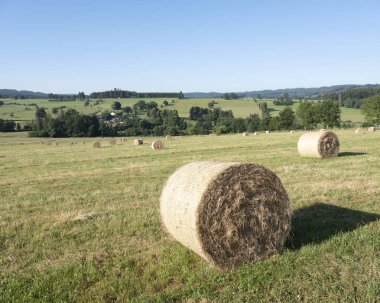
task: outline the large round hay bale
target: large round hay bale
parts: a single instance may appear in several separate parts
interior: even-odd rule
[[[151,148],[156,150],[157,149],[163,149],[164,147],[164,143],[162,141],[158,140],[154,141],[153,141],[151,145]]]
[[[101,143],[99,142],[94,142],[93,144],[93,148],[101,148]]]
[[[135,139],[134,141],[134,145],[142,145],[143,144],[143,140],[141,139]]]
[[[311,157],[326,158],[330,157],[337,156],[339,152],[340,144],[338,137],[334,133],[330,131],[325,131],[323,132],[319,131],[317,132],[309,132],[304,134],[299,138],[298,143],[298,151],[300,156],[307,157]]]
[[[369,127],[368,130],[368,132],[374,132],[375,131],[375,127]]]
[[[123,142],[127,142],[127,138],[123,138],[122,141]]]
[[[109,142],[110,145],[112,146],[117,144],[117,139],[110,139]]]
[[[244,131],[243,136],[249,136],[249,132],[245,132]]]
[[[254,132],[253,136],[254,135],[256,136],[259,135],[259,132]]]
[[[279,178],[271,171],[260,165],[247,163],[199,162],[193,162],[180,168],[170,176],[163,190],[160,201],[160,209],[164,224],[171,235],[182,244],[189,248],[214,265],[221,268],[229,268],[248,261],[255,261],[267,258],[273,255],[282,248],[290,229],[291,211],[287,194]]]
[[[268,130],[267,129],[266,134],[269,134],[271,132]]]
[[[172,138],[172,136],[171,135],[167,135],[166,138],[166,140],[171,140]]]
[[[290,130],[289,133],[292,134],[295,132],[292,130]]]

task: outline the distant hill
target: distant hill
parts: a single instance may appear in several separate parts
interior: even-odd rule
[[[245,97],[256,98],[260,97],[268,99],[276,99],[285,93],[288,93],[291,98],[304,98],[317,99],[322,97],[327,94],[343,92],[355,88],[380,87],[380,85],[374,84],[360,85],[351,84],[347,85],[342,85],[328,86],[312,88],[293,88],[270,90],[251,91],[241,92],[235,92],[241,97]],[[224,93],[212,92],[208,93],[196,92],[191,92],[189,93],[184,93],[185,98],[214,98],[221,97]]]
[[[29,99],[38,98],[47,98],[47,94],[40,92],[36,92],[24,90],[6,89],[0,89],[0,97],[5,98],[9,98],[20,97]]]

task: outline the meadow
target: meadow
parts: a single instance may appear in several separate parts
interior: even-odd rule
[[[163,150],[152,150],[149,145],[155,138],[144,138],[144,145],[134,146],[131,139],[111,147],[107,138],[44,139],[30,138],[24,133],[0,133],[0,302],[266,302],[380,302],[380,165],[380,131],[355,136],[353,129],[336,131],[341,143],[340,156],[325,160],[298,157],[296,145],[301,132],[264,134],[246,137],[241,135],[176,137],[166,142]],[[211,267],[197,255],[172,239],[162,226],[159,210],[159,198],[165,181],[180,165],[199,160],[236,161],[262,164],[277,173],[288,193],[294,213],[291,234],[284,250],[273,258],[255,263],[248,263],[230,271],[221,271]],[[96,139],[102,143],[102,149],[93,149],[92,144]],[[57,142],[60,144],[42,145],[40,140]]]
[[[84,101],[67,101],[63,102],[57,101],[49,101],[46,99],[33,99],[19,100],[5,99],[4,103],[19,103],[2,106],[0,106],[0,119],[7,119],[21,121],[29,121],[35,119],[35,106],[29,105],[35,103],[40,107],[44,107],[51,112],[52,108],[64,106],[67,108],[72,108],[82,113],[86,114],[97,113],[106,110],[112,111],[112,105],[115,101],[119,101],[123,107],[128,106],[132,107],[137,102],[142,99],[131,98],[125,99],[103,99],[103,102],[96,105],[93,99],[87,107],[84,106]],[[170,104],[173,99],[174,103],[165,108],[177,110],[181,117],[189,118],[189,111],[192,106],[198,106],[204,108],[208,108],[208,103],[213,100],[218,103],[214,106],[227,110],[232,110],[235,117],[247,117],[251,114],[260,114],[260,110],[257,104],[251,99],[226,100],[222,99],[193,99],[145,98],[146,102],[154,101],[161,105],[166,99]],[[355,109],[342,107],[342,121],[351,121],[359,124],[364,122],[364,116],[359,109]],[[273,104],[273,100],[265,99],[257,102],[267,102],[269,108],[272,116],[277,116],[279,112],[285,108],[285,106],[277,106]],[[292,107],[295,110],[299,103],[295,103]]]

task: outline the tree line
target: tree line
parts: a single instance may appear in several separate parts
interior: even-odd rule
[[[131,91],[123,90],[115,88],[114,90],[105,91],[101,92],[94,92],[89,95],[89,98],[93,99],[104,98],[176,98],[183,99],[185,95],[181,92],[177,93],[173,92],[145,92],[147,93]]]

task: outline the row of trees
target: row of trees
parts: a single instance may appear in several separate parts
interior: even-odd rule
[[[173,135],[200,134],[208,134],[212,132],[219,134],[235,132],[270,130],[285,130],[302,128],[307,129],[313,129],[321,125],[328,128],[340,126],[340,108],[335,100],[326,100],[319,102],[302,101],[294,113],[293,108],[287,107],[279,112],[278,116],[272,117],[266,102],[260,102],[261,116],[253,114],[246,118],[235,118],[232,111],[225,111],[219,108],[202,108],[194,106],[190,109],[188,121],[178,115],[177,110],[159,109],[157,102],[146,102],[142,100],[130,107],[123,108],[119,103],[113,115],[106,111],[100,118],[93,115],[83,115],[72,109],[57,109],[55,115],[48,114],[43,108],[36,109],[36,119],[30,126],[34,130],[30,136],[66,137],[71,136],[110,136],[125,135],[129,136],[148,135],[159,136],[169,134]],[[369,124],[380,124],[380,94],[366,100],[363,104],[363,111]],[[13,128],[8,124],[7,129]]]
[[[116,88],[113,90],[101,92],[94,92],[89,95],[89,98],[93,99],[104,98],[177,98],[182,99],[185,97],[184,96],[182,92],[177,93],[171,92],[156,92],[144,93],[140,93],[133,91],[122,90]]]

